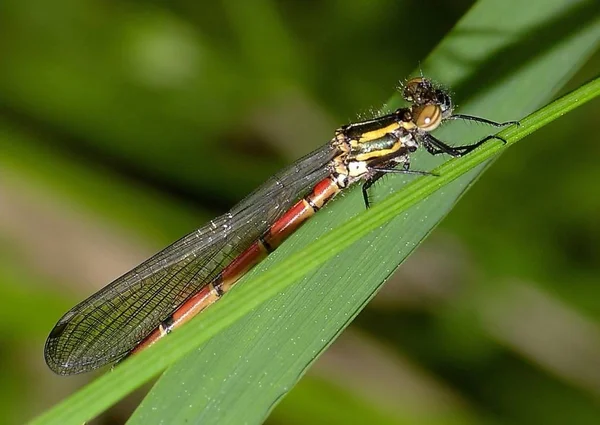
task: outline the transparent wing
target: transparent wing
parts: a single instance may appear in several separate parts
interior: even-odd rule
[[[216,277],[238,255],[254,242],[278,218],[319,181],[331,172],[327,165],[336,153],[328,144],[309,154],[271,178],[228,212],[182,238],[114,281],[73,308],[60,319],[48,337],[45,349],[46,362],[53,371],[60,374],[68,374],[84,372],[118,360],[129,352],[180,305]]]

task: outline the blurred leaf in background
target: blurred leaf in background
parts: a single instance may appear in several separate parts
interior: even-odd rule
[[[474,2],[416,1],[323,1],[173,2],[29,1],[4,0],[0,5],[0,309],[1,364],[0,397],[6,423],[19,423],[46,409],[92,377],[64,378],[54,376],[43,363],[43,344],[47,333],[65,310],[168,243],[230,207],[279,168],[326,141],[340,124],[373,114],[400,80],[414,70]],[[274,411],[269,423],[412,423],[426,411],[440,423],[471,423],[463,412],[470,410],[489,423],[563,423],[594,424],[598,421],[600,330],[600,212],[597,122],[598,101],[543,129],[529,142],[503,155],[414,256],[402,267],[358,319]],[[596,52],[566,86],[572,89],[599,73],[600,57]],[[136,405],[125,401],[96,423],[123,423]],[[503,55],[496,65],[511,66],[511,55]],[[600,10],[592,8],[590,22],[597,24]],[[541,41],[553,34],[535,34]]]

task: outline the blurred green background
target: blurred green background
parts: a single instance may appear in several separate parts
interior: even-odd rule
[[[5,0],[0,3],[0,381],[1,423],[19,423],[43,411],[92,378],[91,374],[72,378],[55,377],[43,363],[43,343],[56,320],[70,307],[173,240],[223,212],[277,170],[328,140],[339,125],[369,116],[389,98],[398,81],[409,75],[469,8],[472,1],[429,1],[424,12],[423,1],[327,1],[169,2],[58,0],[54,2]],[[597,424],[600,419],[600,222],[598,118],[600,106],[596,101],[553,123],[501,157],[356,320],[273,412],[268,423],[349,423],[462,423],[461,418],[487,423]],[[119,404],[95,423],[123,423],[142,393]],[[600,55],[595,54],[567,86],[573,88],[599,73]],[[365,415],[343,416],[350,404]]]

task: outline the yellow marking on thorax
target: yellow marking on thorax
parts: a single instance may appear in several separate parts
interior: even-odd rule
[[[398,129],[399,125],[398,123],[393,123],[389,125],[389,126],[368,132],[363,133],[359,139],[358,138],[358,143],[364,143],[362,142],[378,139],[384,136],[389,133],[391,133],[397,129]]]
[[[415,123],[411,121],[403,121],[401,124],[402,127],[408,131],[416,129],[417,127]]]

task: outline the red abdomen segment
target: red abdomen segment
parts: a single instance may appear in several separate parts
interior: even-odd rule
[[[265,258],[317,211],[342,190],[333,177],[327,177],[315,185],[311,193],[301,199],[271,225],[265,233],[223,269],[221,273],[212,281],[207,284],[198,292],[186,301],[168,318],[161,323],[159,327],[152,332],[133,349],[130,354],[138,352],[152,344],[175,328],[178,327],[215,302],[226,292],[232,288],[239,279],[253,267]]]

